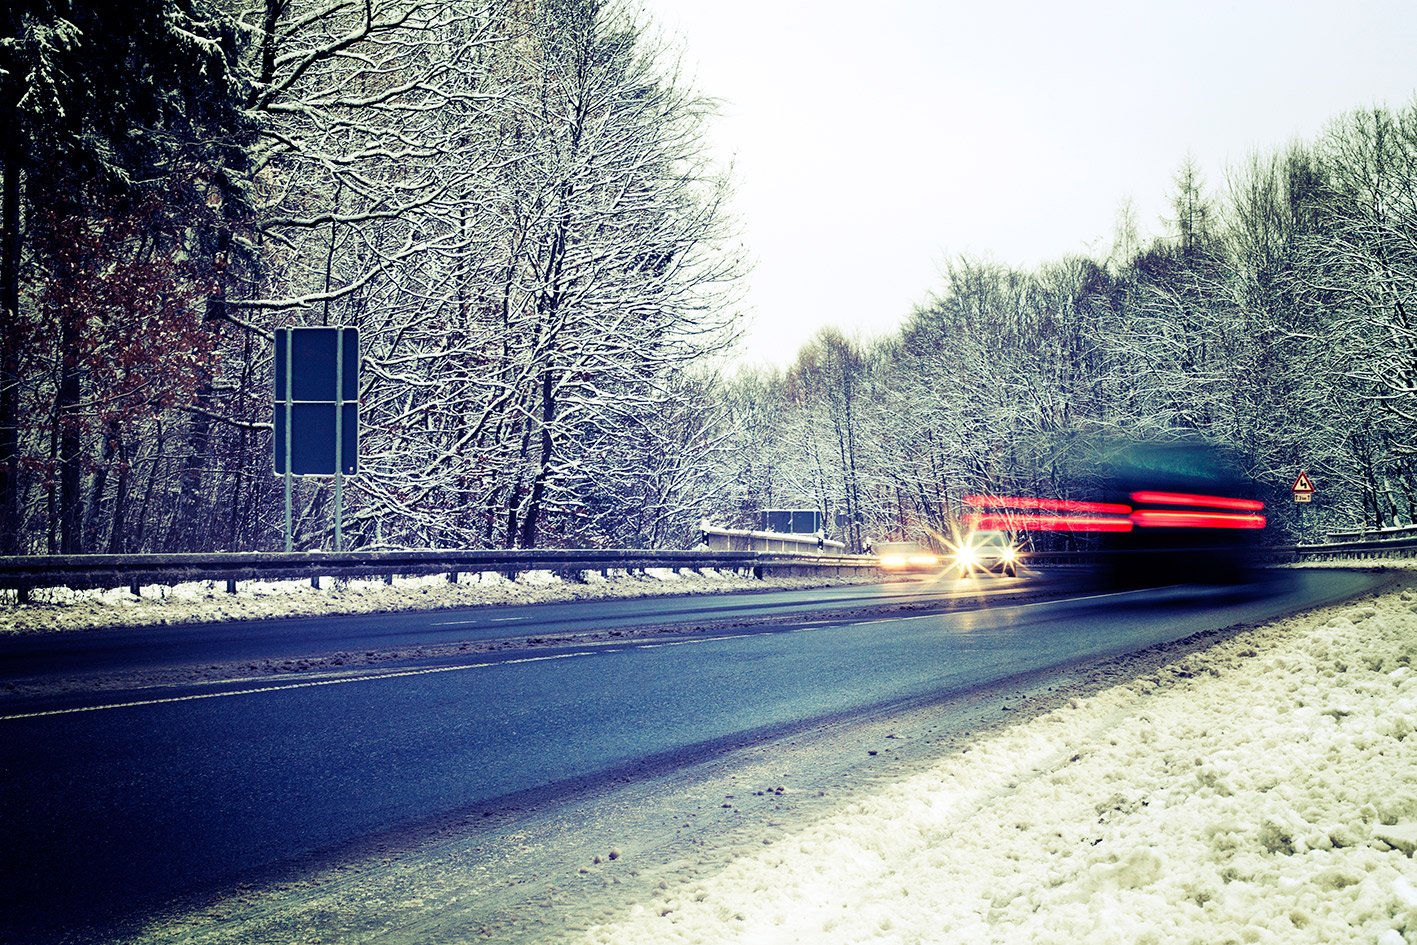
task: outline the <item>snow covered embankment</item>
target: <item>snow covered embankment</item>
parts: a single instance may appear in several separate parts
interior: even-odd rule
[[[1105,943],[1417,943],[1417,690],[1417,594],[1409,589],[1249,631],[1156,672],[983,739],[972,748],[804,829],[745,852],[719,874],[676,888],[585,936],[595,943]]]
[[[226,594],[223,582],[194,582],[171,587],[145,586],[140,597],[125,589],[80,591],[60,587],[34,590],[32,604],[16,604],[13,592],[0,592],[0,633],[90,629],[340,614],[360,614],[613,598],[730,593],[751,590],[790,590],[881,580],[874,572],[856,579],[837,577],[755,578],[728,571],[677,572],[671,569],[646,569],[638,575],[614,570],[608,579],[593,571],[584,573],[582,582],[569,582],[548,571],[527,572],[514,582],[497,573],[463,574],[455,585],[443,575],[396,579],[392,585],[376,580],[326,581],[323,589],[312,588],[307,581],[241,581],[238,594]]]

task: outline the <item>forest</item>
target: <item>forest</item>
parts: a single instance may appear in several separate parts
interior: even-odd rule
[[[0,554],[280,549],[284,498],[272,461],[274,333],[285,326],[353,326],[361,332],[359,474],[344,482],[343,539],[351,548],[687,547],[702,520],[751,526],[762,507],[818,507],[848,546],[954,525],[962,496],[979,491],[1066,494],[1081,446],[1096,435],[1205,436],[1235,448],[1267,491],[1277,534],[1312,538],[1326,529],[1413,521],[1417,411],[1417,106],[1339,115],[1320,138],[1249,160],[1213,191],[1181,160],[1166,234],[1146,241],[1124,211],[1107,258],[1068,257],[1029,271],[982,259],[952,259],[913,313],[880,312],[899,331],[866,342],[826,329],[782,372],[730,368],[747,257],[728,209],[730,176],[708,158],[713,103],[692,88],[642,12],[602,0],[141,0],[119,6],[19,0],[0,14],[0,118],[4,124],[0,270]],[[331,547],[331,481],[300,477],[294,485],[294,547]],[[1301,467],[1320,489],[1312,508],[1296,508],[1286,490]]]
[[[283,496],[272,465],[273,331],[286,326],[344,325],[360,329],[360,472],[345,489],[344,533],[349,547],[482,547],[609,543],[654,546],[679,541],[685,458],[719,433],[701,412],[704,380],[691,368],[732,340],[733,324],[723,300],[739,272],[720,174],[704,161],[701,137],[709,106],[678,80],[675,65],[632,14],[593,0],[362,0],[136,0],[125,7],[38,1],[9,6],[0,47],[7,143],[4,157],[3,352],[0,356],[0,541],[4,551],[69,553],[281,548]],[[295,547],[330,547],[330,481],[302,478],[294,488]]]
[[[743,521],[753,503],[802,503],[823,509],[852,548],[878,536],[915,537],[957,529],[961,498],[971,493],[1065,497],[1082,482],[1098,440],[1202,438],[1228,448],[1262,489],[1275,539],[1318,539],[1328,530],[1409,525],[1417,514],[1417,320],[1417,106],[1396,113],[1376,108],[1337,118],[1319,140],[1253,158],[1230,173],[1220,195],[1210,196],[1191,161],[1183,161],[1173,183],[1168,234],[1143,244],[1124,204],[1108,259],[1068,257],[1028,272],[975,258],[950,261],[940,286],[895,335],[866,345],[826,329],[780,375],[745,378],[728,390],[742,443],[729,475]],[[1288,491],[1300,470],[1307,470],[1319,493],[1311,505],[1297,505]]]

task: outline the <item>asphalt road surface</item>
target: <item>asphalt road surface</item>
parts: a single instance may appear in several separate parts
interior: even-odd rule
[[[142,688],[67,691],[60,699],[0,695],[0,941],[93,941],[182,900],[304,867],[374,838],[512,803],[554,803],[592,782],[670,768],[681,758],[862,711],[977,690],[1011,677],[1174,640],[1205,630],[1258,622],[1363,592],[1384,579],[1367,572],[1294,570],[1245,589],[1179,587],[1093,594],[1051,585],[1045,599],[960,601],[940,612],[843,615],[866,599],[879,605],[958,594],[954,585],[839,588],[812,594],[583,603],[430,615],[265,622],[254,629],[257,639],[216,629],[208,647],[190,631],[75,634],[64,640],[9,642],[0,651],[0,683],[97,672],[114,665],[148,669],[191,661],[197,646],[204,661],[395,646],[502,640],[495,650],[347,667],[322,665],[306,673],[209,680],[174,679]],[[702,621],[709,612],[775,619],[728,629],[593,639],[573,635],[531,646],[515,642],[519,635]],[[1021,585],[1000,581],[999,593],[1016,593]]]

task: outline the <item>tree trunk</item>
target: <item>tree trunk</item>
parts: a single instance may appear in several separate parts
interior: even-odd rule
[[[186,454],[179,477],[180,487],[176,517],[168,532],[167,551],[190,551],[205,550],[212,545],[211,536],[198,534],[202,529],[193,525],[206,519],[200,507],[209,451],[211,447],[211,421],[207,413],[210,408],[212,389],[210,383],[203,382],[198,389],[188,437]]]
[[[62,370],[57,402],[56,420],[59,430],[58,458],[59,470],[59,541],[61,554],[80,554],[83,550],[82,439],[81,423],[78,415],[82,395],[81,366],[78,353],[80,344],[77,313],[65,311],[61,316],[61,344]]]
[[[152,461],[146,483],[141,493],[143,497],[139,509],[139,513],[131,549],[140,551],[145,549],[148,530],[149,513],[154,493],[157,488],[158,474],[163,461],[164,449],[166,437],[160,417],[155,426],[152,449]]]
[[[19,304],[20,235],[19,219],[21,156],[15,124],[11,123],[12,133],[8,135],[3,155],[3,185],[0,189],[0,330],[0,554],[13,555],[22,551],[19,474],[19,365],[20,361]]]
[[[542,501],[544,496],[551,463],[554,455],[554,440],[551,433],[551,426],[555,418],[554,375],[548,371],[542,374],[541,383],[542,409],[540,439],[540,455],[537,474],[532,485],[522,522],[521,546],[527,548],[535,547]]]
[[[116,421],[111,420],[102,436],[103,442],[100,461],[95,470],[89,490],[89,498],[84,521],[84,548],[96,549],[103,544],[103,509],[110,472],[118,451],[119,432]]]
[[[126,517],[128,505],[130,470],[128,459],[129,455],[128,450],[120,439],[118,443],[117,480],[115,486],[115,495],[111,529],[108,545],[108,553],[117,554],[126,551]]]

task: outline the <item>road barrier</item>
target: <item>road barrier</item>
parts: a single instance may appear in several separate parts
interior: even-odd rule
[[[1402,536],[1348,541],[1332,541],[1324,543],[1295,545],[1295,554],[1301,559],[1329,560],[1343,558],[1373,559],[1388,558],[1405,558],[1417,555],[1417,537]]]
[[[165,554],[43,556],[0,556],[0,589],[15,590],[23,603],[34,589],[52,587],[86,589],[130,588],[135,595],[145,585],[173,585],[197,581],[226,582],[226,590],[235,594],[238,581],[275,581],[310,580],[317,588],[321,579],[383,578],[389,584],[396,578],[445,574],[455,583],[461,574],[495,572],[511,578],[528,571],[551,571],[573,579],[588,571],[641,571],[649,569],[740,571],[762,577],[855,572],[877,569],[876,558],[857,556],[752,552],[536,549],[530,550],[464,551],[415,550],[411,551]]]
[[[821,555],[844,555],[846,547],[843,542],[827,539],[822,534],[799,534],[720,528],[702,522],[700,530],[704,546],[711,550],[722,551],[753,551]]]
[[[127,587],[136,595],[143,586],[225,581],[228,592],[236,593],[238,582],[308,580],[317,588],[321,579],[383,578],[389,584],[396,578],[444,574],[455,583],[462,574],[493,572],[512,578],[529,571],[551,571],[574,580],[586,572],[639,571],[652,568],[685,571],[709,569],[750,573],[759,578],[769,577],[878,572],[880,564],[874,556],[739,551],[575,550],[532,549],[528,550],[459,551],[422,550],[351,552],[240,553],[26,556],[0,557],[0,589],[15,590],[21,603],[37,588],[105,589]],[[1346,558],[1412,557],[1417,554],[1417,536],[1315,544],[1274,546],[1260,551],[1265,559],[1276,562]],[[1030,563],[1045,567],[1082,566],[1100,561],[1107,553],[1043,552],[1026,555]]]

